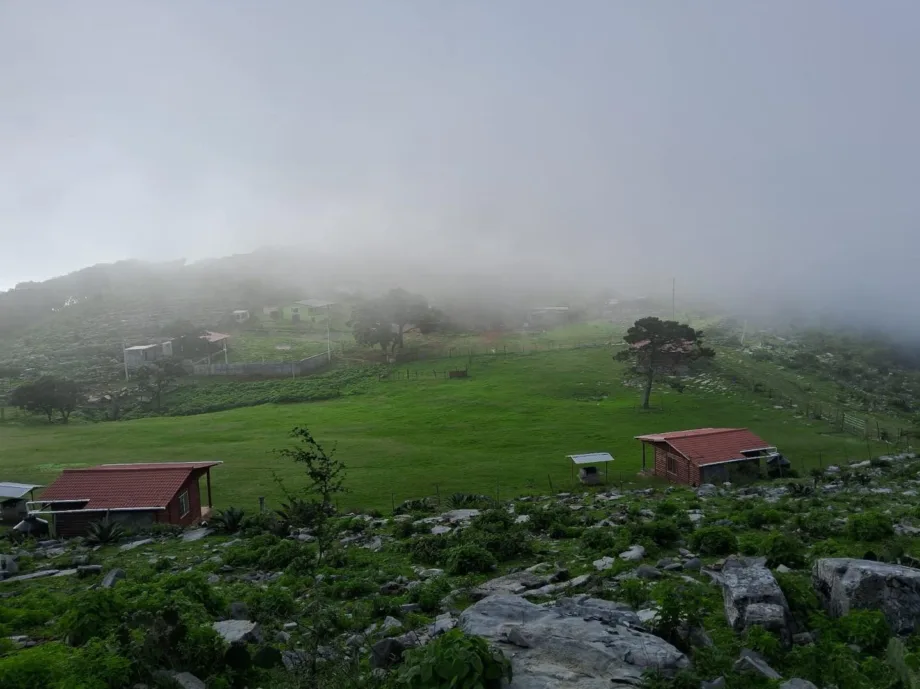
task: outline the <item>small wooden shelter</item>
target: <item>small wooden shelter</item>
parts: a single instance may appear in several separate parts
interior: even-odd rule
[[[610,462],[615,460],[609,453],[603,452],[596,453],[576,454],[566,456],[571,460],[572,474],[572,479],[574,483],[575,466],[579,467],[579,479],[582,484],[589,485],[596,485],[601,483],[600,476],[597,465],[603,464],[605,469],[604,478],[604,483],[607,482]]]

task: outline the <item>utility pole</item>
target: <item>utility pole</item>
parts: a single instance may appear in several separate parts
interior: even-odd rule
[[[128,365],[126,354],[127,347],[126,346],[126,342],[123,341],[123,356],[125,376],[126,381],[129,380],[129,376]]]
[[[327,330],[327,361],[331,363],[331,348],[330,331],[331,309],[330,311],[331,304],[327,304],[326,308],[327,310],[327,324],[326,322]]]
[[[676,320],[676,278],[672,278],[672,320]]]

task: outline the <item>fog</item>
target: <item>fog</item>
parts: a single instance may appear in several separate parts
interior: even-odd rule
[[[672,276],[682,291],[765,312],[791,303],[801,310],[829,311],[861,323],[914,325],[920,206],[916,185],[920,147],[918,4],[909,1],[781,0],[773,2],[612,2],[608,0],[323,1],[84,0],[80,2],[0,2],[0,289],[116,259],[199,259],[271,247],[296,246],[309,255],[388,265],[396,272],[426,265],[429,272],[489,274],[493,280],[557,281],[640,292],[669,291]]]

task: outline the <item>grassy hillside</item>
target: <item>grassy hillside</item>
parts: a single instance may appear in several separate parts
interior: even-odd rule
[[[570,468],[563,456],[574,452],[610,451],[617,459],[611,470],[611,480],[632,480],[641,465],[641,447],[632,437],[641,433],[705,426],[747,426],[778,447],[799,467],[882,453],[885,446],[834,433],[825,423],[797,418],[791,409],[778,409],[756,397],[747,397],[713,386],[693,385],[681,395],[661,388],[655,395],[656,411],[637,410],[638,391],[623,386],[621,365],[614,363],[607,348],[539,352],[531,355],[474,359],[471,380],[448,380],[433,377],[432,369],[443,371],[450,361],[427,361],[412,365],[410,380],[374,381],[354,395],[323,402],[283,405],[272,404],[205,415],[64,426],[0,424],[0,480],[52,482],[62,467],[111,462],[222,459],[226,464],[213,473],[215,504],[254,506],[260,494],[276,505],[282,495],[272,476],[276,474],[295,490],[302,478],[298,470],[273,456],[272,450],[285,445],[287,432],[295,425],[307,425],[322,442],[338,445],[339,455],[348,466],[350,492],[340,506],[389,508],[391,501],[460,491],[510,495],[524,493],[571,488]]]

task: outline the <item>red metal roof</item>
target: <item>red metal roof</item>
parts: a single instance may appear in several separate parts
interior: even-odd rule
[[[81,509],[110,509],[165,508],[195,471],[208,468],[221,462],[108,465],[77,469],[65,469],[57,480],[42,493],[39,501],[76,501],[89,500]]]
[[[640,436],[635,437],[643,442],[665,443],[684,456],[697,466],[715,464],[743,458],[742,451],[773,447],[746,428],[704,428],[698,429]]]

